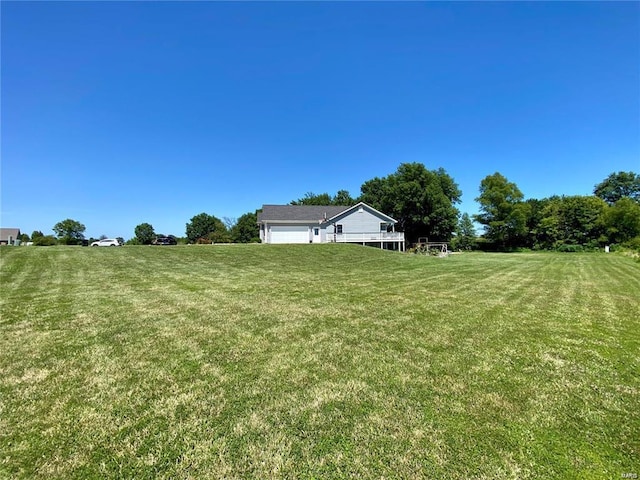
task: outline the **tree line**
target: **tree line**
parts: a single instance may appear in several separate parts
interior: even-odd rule
[[[405,232],[405,237],[409,243],[415,243],[420,237],[436,242],[450,242],[454,249],[512,250],[516,249],[557,250],[573,251],[599,248],[606,244],[622,245],[640,249],[640,175],[630,172],[614,172],[595,187],[592,196],[556,196],[540,199],[524,199],[524,195],[516,185],[498,172],[487,176],[480,183],[478,201],[480,212],[472,216],[467,213],[461,213],[456,206],[460,202],[462,193],[453,178],[442,168],[430,170],[420,163],[402,163],[393,174],[368,180],[362,184],[360,197],[353,198],[347,190],[340,190],[334,195],[309,192],[301,198],[291,201],[290,205],[337,205],[352,206],[359,202],[364,202],[398,220],[397,230]],[[205,212],[195,215],[185,226],[185,236],[178,239],[180,243],[242,243],[259,242],[259,230],[256,211],[244,214],[236,220],[225,217],[221,219]],[[46,236],[38,231],[32,233],[31,240],[36,244],[45,245],[58,243],[77,244],[84,240],[85,226],[76,220],[66,219],[53,226],[56,236]],[[149,222],[136,225],[128,244],[149,244],[162,235],[157,233]],[[478,236],[473,221],[481,225],[484,231]],[[30,238],[23,234],[23,242]]]
[[[225,217],[221,221],[218,217],[203,212],[192,217],[185,227],[186,236],[178,239],[179,243],[203,244],[220,243],[256,243],[260,241],[257,223],[257,212],[247,212],[237,219]],[[164,235],[155,233],[153,226],[147,222],[135,227],[134,232],[135,236],[126,243],[131,244],[140,244],[145,245],[150,244],[158,237]]]
[[[213,215],[202,213],[194,216],[186,225],[186,237],[175,237],[178,243],[208,244],[215,243],[252,243],[260,241],[257,223],[257,211],[244,214],[238,220],[225,217],[223,221]],[[31,235],[24,233],[20,235],[19,239],[22,243],[31,242],[35,245],[42,246],[59,245],[80,245],[107,238],[105,234],[97,238],[85,238],[84,233],[86,229],[85,225],[76,220],[66,219],[53,226],[54,235],[45,235],[40,230],[33,231]],[[151,224],[146,222],[138,225],[134,228],[134,236],[126,241],[121,237],[116,237],[121,243],[129,245],[151,245],[157,238],[174,235],[167,235],[157,232]]]
[[[475,220],[484,226],[484,234],[479,240],[479,245],[492,250],[510,250],[522,248],[541,250],[579,251],[599,248],[605,245],[621,245],[640,250],[640,176],[632,172],[618,172],[611,174],[594,188],[594,195],[584,196],[553,196],[541,199],[524,199],[524,195],[515,184],[499,173],[485,177],[480,184],[480,194],[476,199],[480,205],[480,213],[474,216]]]

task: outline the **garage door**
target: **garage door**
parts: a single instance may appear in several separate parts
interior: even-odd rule
[[[309,243],[309,227],[305,226],[270,226],[271,234],[271,243]]]

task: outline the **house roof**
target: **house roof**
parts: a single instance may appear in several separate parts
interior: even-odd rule
[[[18,228],[0,228],[0,241],[7,241],[10,236],[14,241],[20,234],[20,229]]]
[[[333,217],[351,208],[350,206],[320,206],[298,205],[264,205],[261,213],[258,214],[258,224],[265,221],[272,222],[276,221],[287,222],[316,222]]]
[[[259,224],[265,222],[300,223],[308,223],[327,222],[359,208],[364,207],[390,222],[396,223],[396,220],[364,203],[364,201],[352,206],[327,206],[273,205],[264,205],[261,213],[258,214],[257,220]]]

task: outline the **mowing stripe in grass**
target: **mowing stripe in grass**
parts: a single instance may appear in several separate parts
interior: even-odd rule
[[[87,249],[68,247],[0,249],[0,329],[0,477],[37,478],[247,478],[354,478],[608,478],[639,471],[640,309],[640,267],[630,259],[616,255],[568,254],[464,254],[443,259],[401,254],[348,245],[154,247]]]

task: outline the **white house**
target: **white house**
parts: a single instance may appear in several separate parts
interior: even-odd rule
[[[401,251],[405,251],[405,244],[404,233],[395,231],[396,220],[366,204],[362,202],[352,206],[307,206],[285,205],[263,205],[262,212],[258,214],[258,222],[260,229],[260,238],[263,243],[358,243],[364,245],[378,245],[382,248],[396,249]]]

